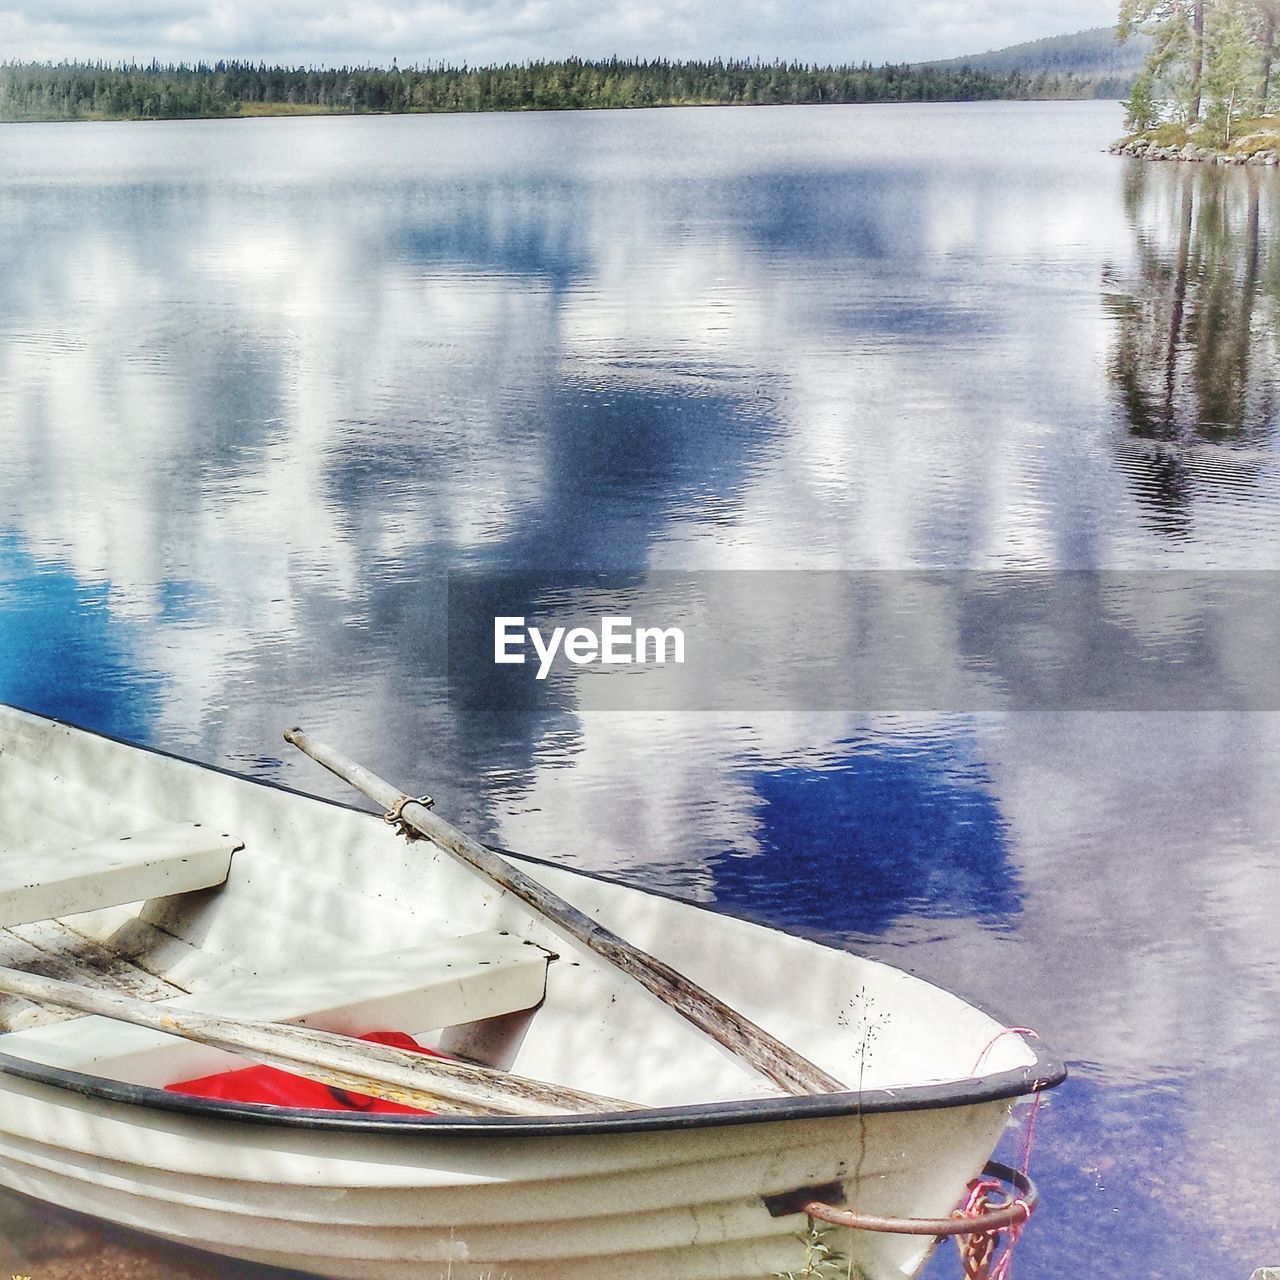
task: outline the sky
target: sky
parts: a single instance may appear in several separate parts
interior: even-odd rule
[[[194,60],[234,57],[326,65],[450,62],[482,63],[567,56],[772,57],[823,62],[912,61],[963,55],[1115,21],[1115,0],[845,0],[531,0],[215,0],[0,0],[0,60],[122,59]]]

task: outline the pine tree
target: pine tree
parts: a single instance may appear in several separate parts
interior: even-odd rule
[[[1132,132],[1139,132],[1150,128],[1159,122],[1160,114],[1153,90],[1152,76],[1145,70],[1135,78],[1129,97],[1125,102],[1126,114],[1125,118],[1126,128]]]
[[[1260,66],[1258,97],[1260,108],[1266,111],[1271,93],[1271,69],[1276,52],[1277,36],[1280,26],[1280,0],[1253,0],[1253,36],[1259,48]]]
[[[1199,119],[1202,100],[1202,75],[1205,51],[1205,0],[1121,0],[1118,25],[1119,39],[1124,40],[1135,32],[1146,32],[1154,38],[1146,69],[1153,83],[1163,84],[1172,91],[1187,122],[1192,124]]]
[[[1259,47],[1255,40],[1252,22],[1255,15],[1253,0],[1217,0],[1210,15],[1206,39],[1205,94],[1210,102],[1206,119],[1216,141],[1225,146],[1231,141],[1235,120],[1257,108],[1256,96],[1259,86]]]

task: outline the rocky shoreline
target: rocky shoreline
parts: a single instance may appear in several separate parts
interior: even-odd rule
[[[1275,135],[1259,135],[1242,137],[1227,148],[1208,147],[1191,140],[1180,143],[1163,143],[1158,139],[1142,134],[1116,141],[1107,149],[1111,153],[1152,161],[1187,161],[1223,165],[1275,166],[1280,163],[1280,144]]]

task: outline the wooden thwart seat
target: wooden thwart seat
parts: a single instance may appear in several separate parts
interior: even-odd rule
[[[354,956],[294,975],[253,978],[161,1002],[163,1007],[186,1008],[238,1019],[299,1024],[355,1036],[376,1030],[400,1030],[419,1034],[534,1008],[544,999],[549,952],[505,933],[485,931],[372,956]],[[244,1064],[222,1051],[102,1017],[88,1016],[0,1036],[0,1052],[87,1073],[156,1086]]]
[[[225,834],[196,825],[174,824],[135,834],[97,840],[77,847],[23,851],[4,851],[0,859],[0,927],[30,923],[220,885],[226,880],[237,841]]]

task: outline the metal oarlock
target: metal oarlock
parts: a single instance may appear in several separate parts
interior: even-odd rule
[[[383,815],[383,821],[396,828],[398,833],[410,843],[424,838],[408,822],[403,813],[404,807],[408,804],[418,804],[429,810],[434,806],[434,799],[428,794],[416,798],[403,793]]]

